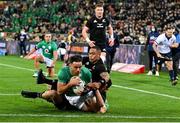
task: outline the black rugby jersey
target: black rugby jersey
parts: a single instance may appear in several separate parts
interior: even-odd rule
[[[85,67],[89,69],[92,74],[92,82],[101,82],[99,81],[103,78],[99,75],[103,72],[107,72],[106,67],[104,65],[102,60],[101,59],[99,60],[94,64],[90,62],[89,63],[89,58],[87,57],[85,58],[83,58],[83,63],[85,66]]]
[[[106,28],[109,26],[110,22],[106,17],[104,17],[101,19],[96,18],[96,16],[93,16],[86,24],[87,27],[89,28],[90,38],[91,41],[95,41],[95,45],[100,46],[102,46],[106,44],[106,39],[107,41],[106,34]]]

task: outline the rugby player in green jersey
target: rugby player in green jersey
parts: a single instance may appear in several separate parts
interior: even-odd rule
[[[22,91],[21,93],[23,97],[30,98],[38,98],[36,97],[42,98],[53,103],[57,108],[62,109],[77,109],[82,111],[93,112],[97,112],[104,113],[106,112],[106,108],[102,97],[100,93],[98,88],[96,88],[90,91],[86,91],[86,86],[85,86],[83,90],[74,91],[74,88],[80,85],[80,84],[82,80],[88,88],[92,84],[92,77],[91,72],[87,68],[82,66],[82,57],[78,55],[76,55],[71,57],[69,61],[69,65],[62,68],[58,73],[58,77],[57,88],[55,89],[48,90],[42,93],[26,91]]]
[[[57,46],[55,42],[53,41],[52,40],[52,34],[48,33],[45,33],[44,38],[44,40],[43,40],[36,45],[36,47],[31,50],[27,55],[26,57],[25,55],[25,59],[28,59],[30,55],[34,53],[36,50],[40,49],[42,50],[42,54],[37,56],[36,58],[35,56],[35,68],[36,70],[33,76],[33,77],[37,77],[37,71],[39,71],[39,63],[45,63],[47,67],[48,71],[48,76],[53,77],[54,75],[54,67],[56,62],[58,58],[57,50]]]

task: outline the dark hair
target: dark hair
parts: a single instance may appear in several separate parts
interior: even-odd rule
[[[98,2],[95,6],[95,8],[99,7],[103,7],[103,3],[101,1],[99,4]]]
[[[73,55],[75,56],[71,56],[69,60],[69,63],[78,62],[82,62],[82,57],[79,55]]]
[[[165,26],[164,29],[166,30],[171,29],[175,29],[175,27],[171,24],[169,24]]]
[[[98,46],[94,46],[89,49],[95,49],[100,52],[101,52],[101,50]]]

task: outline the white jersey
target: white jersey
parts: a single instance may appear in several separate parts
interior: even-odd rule
[[[164,33],[160,35],[159,35],[155,42],[157,43],[157,48],[160,53],[165,54],[171,52],[171,50],[170,46],[174,43],[176,42],[176,38],[173,34],[169,40],[167,38],[165,35],[165,33]]]

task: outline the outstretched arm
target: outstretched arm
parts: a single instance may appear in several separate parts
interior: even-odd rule
[[[94,44],[95,42],[90,40],[88,36],[88,33],[87,33],[89,29],[87,26],[84,26],[82,31],[82,35],[85,40],[89,45],[91,47],[96,46]]]

